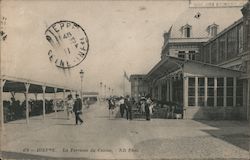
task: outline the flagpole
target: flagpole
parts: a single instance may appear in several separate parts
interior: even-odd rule
[[[123,94],[125,98],[125,76],[123,76]]]

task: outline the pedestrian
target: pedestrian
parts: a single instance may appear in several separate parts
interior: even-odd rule
[[[120,107],[120,112],[122,119],[123,117],[125,108],[124,99],[123,97],[120,97],[119,103]]]
[[[83,123],[83,121],[80,117],[80,114],[82,114],[82,103],[81,99],[80,99],[78,94],[76,94],[76,98],[73,108],[73,110],[75,114],[75,120],[77,126],[78,124],[78,122],[79,120],[81,125]]]
[[[73,98],[71,94],[69,94],[67,98],[67,118],[70,119],[71,119],[73,111],[74,102]]]
[[[146,101],[145,110],[146,116],[146,120],[148,120],[149,122],[150,118],[150,106],[152,102],[151,98],[149,96],[148,99]]]
[[[153,113],[153,109],[155,104],[153,103],[152,103],[149,105],[150,117]]]
[[[86,108],[89,108],[90,100],[90,98],[88,97],[85,102],[86,102]]]
[[[108,100],[109,110],[109,120],[110,118],[110,112],[113,116],[114,113],[115,105],[115,103],[112,97],[111,96]]]
[[[132,101],[128,95],[127,95],[125,100],[126,112],[126,116],[127,120],[132,120]]]
[[[145,115],[145,111],[146,99],[144,98],[145,99],[141,99],[140,103],[141,107],[140,105],[141,114],[144,115]]]

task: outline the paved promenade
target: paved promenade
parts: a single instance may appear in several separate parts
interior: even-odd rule
[[[3,159],[97,159],[250,159],[250,127],[248,122],[230,121],[205,121],[183,120],[152,119],[150,122],[143,119],[135,119],[131,121],[113,116],[109,117],[108,110],[106,104],[101,104],[97,103],[84,110],[84,124],[76,126],[74,123],[74,117],[70,120],[66,120],[66,112],[53,113],[45,116],[47,120],[43,121],[41,116],[31,118],[28,127],[25,120],[16,121],[5,124],[5,128],[1,133],[1,147]]]

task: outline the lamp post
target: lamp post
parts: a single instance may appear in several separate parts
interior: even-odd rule
[[[80,93],[81,99],[82,102],[83,100],[82,87],[83,83],[83,79],[84,73],[82,68],[79,73],[80,73],[81,83],[81,91]]]
[[[99,98],[100,103],[101,102],[102,94],[102,87],[103,83],[101,81],[100,83],[100,87]]]
[[[109,92],[108,90],[108,96],[110,97],[111,96],[110,91],[110,87],[108,88]]]
[[[104,85],[104,97],[106,100],[106,85]]]

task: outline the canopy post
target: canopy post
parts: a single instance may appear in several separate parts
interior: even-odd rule
[[[38,93],[34,93],[35,97],[36,102],[37,101]]]
[[[25,94],[26,108],[26,123],[29,124],[29,108],[28,99],[28,95],[29,91],[30,83],[24,83],[25,85],[25,90],[26,88]]]
[[[1,124],[0,129],[3,130],[4,128],[4,113],[3,98],[3,88],[6,81],[7,80],[4,80],[0,79],[0,90],[1,88],[0,93],[0,111],[1,121],[0,126]]]
[[[57,107],[56,96],[57,88],[54,88],[54,108],[56,117],[57,119]]]
[[[189,80],[187,75],[183,74],[183,119],[186,119],[186,109],[188,106],[188,88],[189,90],[188,86],[189,88],[188,84],[188,80]]]
[[[45,120],[45,96],[46,86],[44,85],[42,86],[43,94],[43,120]]]

